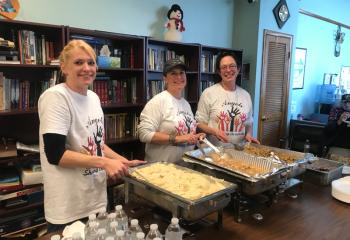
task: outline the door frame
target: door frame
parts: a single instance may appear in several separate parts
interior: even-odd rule
[[[293,35],[278,32],[266,29],[264,29],[263,40],[262,65],[261,81],[260,88],[259,104],[258,125],[258,138],[260,142],[262,139],[262,134],[263,128],[262,130],[263,105],[265,101],[261,99],[265,96],[266,89],[266,85],[264,82],[266,79],[267,70],[267,66],[268,61],[266,51],[268,51],[268,44],[266,40],[267,35],[271,35],[275,37],[281,37],[289,39],[290,43],[289,51],[288,55],[289,61],[286,61],[285,66],[286,71],[284,73],[284,78],[287,81],[283,83],[287,85],[286,86],[284,92],[285,100],[284,98],[283,105],[285,106],[285,110],[282,114],[281,121],[280,138],[286,138],[288,133],[287,130],[287,125],[288,111],[289,107],[288,105],[289,101],[290,83],[290,77],[292,62],[291,56],[293,45]]]

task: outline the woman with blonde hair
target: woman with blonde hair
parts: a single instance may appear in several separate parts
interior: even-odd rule
[[[129,161],[115,152],[104,143],[104,117],[99,98],[94,92],[88,90],[88,86],[93,83],[97,71],[95,51],[83,40],[72,40],[65,46],[60,55],[60,67],[66,81],[48,89],[39,97],[38,108],[40,123],[39,137],[40,141],[40,156],[44,181],[44,199],[45,217],[48,223],[48,232],[63,230],[64,226],[76,220],[85,218],[90,214],[106,209],[107,203],[106,181],[107,175],[112,178],[120,178],[128,173],[128,167],[144,162],[139,160]]]

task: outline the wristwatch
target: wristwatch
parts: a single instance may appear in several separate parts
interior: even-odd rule
[[[176,134],[177,133],[173,132],[169,134],[169,143],[173,145],[177,144],[176,143]]]

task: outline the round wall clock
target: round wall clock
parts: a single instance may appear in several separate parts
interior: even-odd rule
[[[285,0],[280,0],[276,6],[274,7],[273,12],[274,15],[279,28],[282,28],[285,23],[286,23],[290,16],[289,10],[287,4]]]

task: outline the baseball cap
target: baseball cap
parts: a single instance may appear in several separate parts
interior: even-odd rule
[[[350,102],[350,94],[344,94],[343,96],[342,94],[341,101],[345,103],[347,102]]]
[[[186,66],[181,60],[177,58],[174,58],[169,60],[164,64],[163,73],[164,76],[173,69],[176,68],[181,68],[186,71],[187,67]]]

